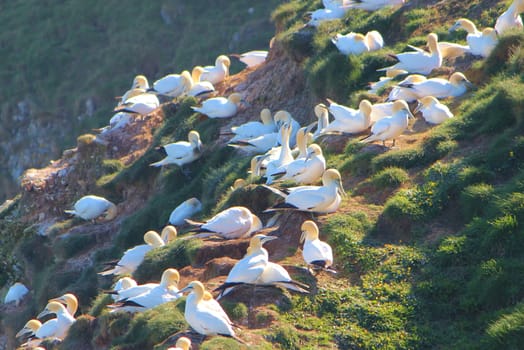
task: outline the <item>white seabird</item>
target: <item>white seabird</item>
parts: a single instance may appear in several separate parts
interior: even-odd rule
[[[333,265],[333,254],[331,246],[327,243],[319,240],[319,231],[318,227],[314,221],[308,220],[301,225],[302,234],[301,235],[300,242],[304,242],[302,253],[303,258],[306,264],[319,268],[328,270]]]
[[[7,303],[15,302],[15,305],[18,306],[24,297],[29,291],[27,287],[23,284],[19,282],[15,282],[9,289],[4,299],[4,304],[9,304]]]
[[[233,116],[238,112],[238,107],[242,100],[242,96],[238,93],[232,93],[228,98],[222,97],[216,97],[210,98],[204,101],[200,107],[191,106],[194,111],[203,114],[211,118],[228,118]]]
[[[524,12],[524,0],[514,0],[508,9],[502,14],[497,19],[494,27],[498,34],[501,35],[506,31],[512,28],[524,28],[520,13]]]
[[[201,81],[201,77],[204,71],[204,68],[200,66],[195,66],[192,71],[191,77],[192,81],[191,88],[187,94],[190,96],[198,96],[215,91],[215,89],[212,83],[208,81]]]
[[[442,65],[442,55],[438,45],[438,36],[434,33],[430,33],[427,38],[427,44],[429,48],[429,53],[423,50],[411,46],[416,51],[402,53],[390,56],[398,60],[399,62],[392,66],[380,69],[378,71],[393,69],[400,69],[405,70],[411,73],[429,74],[433,69],[438,68]]]
[[[234,338],[243,343],[243,341],[237,338],[233,329],[233,324],[218,302],[211,297],[206,292],[205,288],[201,282],[197,281],[193,281],[180,291],[182,292],[191,291],[186,300],[184,316],[189,325],[197,332],[203,335],[221,335]]]
[[[498,43],[498,39],[496,31],[492,28],[486,28],[482,31],[478,31],[474,23],[466,18],[460,18],[448,31],[453,31],[461,28],[467,31],[467,35],[466,40],[469,46],[469,50],[468,50],[471,54],[486,57],[491,53]]]
[[[173,268],[168,268],[162,273],[161,281],[158,285],[147,291],[134,297],[130,297],[126,299],[122,299],[114,304],[108,305],[108,307],[113,308],[112,312],[120,311],[135,312],[139,312],[156,307],[161,304],[175,300],[181,296],[181,294],[178,289],[178,285],[180,277],[178,271]]]
[[[189,338],[185,337],[182,337],[178,338],[175,345],[177,347],[171,347],[166,350],[189,350],[191,347],[191,341]]]
[[[230,56],[234,57],[240,60],[242,63],[246,64],[249,68],[262,64],[266,60],[268,53],[268,51],[264,50],[254,50],[252,51],[247,52],[240,54],[230,54]]]
[[[345,55],[359,55],[365,52],[369,52],[378,50],[382,48],[384,44],[383,38],[379,32],[375,30],[367,32],[365,36],[363,34],[351,32],[345,35],[337,33],[334,38],[331,39],[332,43],[336,46],[341,53]]]
[[[165,76],[154,82],[152,87],[148,91],[158,94],[176,98],[181,96],[188,92],[191,88],[192,84],[192,79],[191,75],[188,71],[184,71],[180,74],[170,74]]]
[[[185,201],[175,208],[171,213],[169,219],[169,223],[176,226],[182,225],[185,223],[185,219],[189,219],[195,214],[202,210],[202,204],[197,198],[193,197]]]
[[[118,261],[107,263],[113,268],[97,273],[104,276],[113,274],[115,275],[132,274],[144,260],[146,254],[151,250],[166,245],[156,231],[147,231],[144,235],[144,240],[146,244],[136,246],[125,251],[122,257]]]
[[[289,194],[265,185],[264,186],[275,193],[285,198],[284,202],[275,205],[264,212],[289,209],[309,212],[324,213],[331,213],[337,210],[341,202],[341,196],[345,196],[340,173],[335,169],[327,169],[322,176],[322,186],[300,186],[290,189]]]
[[[454,117],[453,113],[449,109],[447,106],[439,102],[435,97],[431,96],[427,96],[420,99],[418,105],[414,111],[416,114],[419,110],[423,117],[428,123],[433,124],[440,124],[449,119]]]
[[[236,135],[228,142],[234,142],[240,140],[247,140],[261,136],[267,134],[273,133],[277,131],[277,127],[274,121],[269,109],[265,108],[261,110],[260,115],[261,122],[257,121],[251,121],[243,124],[239,126],[233,126],[230,130]]]
[[[385,140],[393,139],[392,148],[395,144],[395,139],[407,129],[409,122],[408,117],[414,118],[406,102],[402,100],[398,100],[394,102],[392,113],[393,112],[391,116],[380,119],[372,126],[370,135],[360,141],[365,143],[372,142],[376,140],[382,140],[384,146],[385,144]]]
[[[185,238],[204,238],[212,236],[217,236],[227,239],[241,238],[248,235],[253,232],[260,230],[263,226],[261,220],[248,209],[248,208],[240,206],[233,206],[219,213],[205,223],[194,222],[186,219],[187,222],[198,227],[192,230],[192,232],[202,232]]]
[[[279,181],[291,180],[301,185],[311,184],[317,182],[322,176],[326,168],[326,162],[323,156],[321,147],[316,144],[312,144],[307,149],[307,154],[305,158],[297,158],[282,169],[280,169],[273,175],[275,176],[283,175],[276,180]]]
[[[155,94],[151,93],[141,93],[129,98],[128,98],[121,104],[114,109],[115,112],[125,112],[129,113],[138,114],[144,116],[149,114],[158,108],[160,105],[158,98]]]
[[[215,85],[221,82],[226,79],[229,75],[229,68],[231,63],[228,57],[224,55],[221,55],[216,58],[214,66],[207,66],[203,67],[203,71],[200,77],[200,81],[208,81]]]
[[[372,105],[368,100],[365,99],[360,102],[358,110],[353,109],[336,103],[328,99],[330,103],[329,110],[335,119],[331,122],[322,130],[321,134],[336,133],[359,133],[369,128],[371,122],[370,115],[371,117]]]
[[[162,146],[161,148],[165,150],[166,154],[167,154],[165,158],[157,162],[151,164],[149,165],[157,167],[169,164],[174,164],[181,166],[192,162],[197,159],[201,156],[202,148],[202,144],[199,133],[197,131],[193,130],[188,133],[188,141],[180,141]]]
[[[88,195],[83,197],[76,202],[74,206],[74,210],[65,210],[65,213],[74,215],[79,217],[85,220],[94,220],[99,219],[102,221],[107,221],[111,220],[116,217],[117,213],[117,209],[116,205],[106,199],[105,198],[93,195]]]
[[[400,88],[410,92],[418,99],[427,96],[433,96],[437,98],[456,97],[460,96],[467,92],[468,88],[473,86],[471,82],[467,79],[463,73],[455,72],[450,76],[449,80],[438,78],[434,78],[408,83],[402,82],[398,84]]]

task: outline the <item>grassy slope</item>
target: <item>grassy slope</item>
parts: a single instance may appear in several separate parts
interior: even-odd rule
[[[506,34],[493,56],[482,62],[464,63],[479,88],[467,97],[451,103],[456,117],[442,125],[405,137],[415,141],[411,144],[403,143],[401,149],[384,152],[349,141],[341,154],[328,153],[328,163],[342,170],[351,196],[337,214],[320,218],[322,235],[334,245],[339,273],[336,277],[320,276],[317,282],[317,292],[310,296],[289,296],[288,302],[268,309],[278,315],[269,329],[245,330],[244,334],[263,334],[267,342],[285,349],[330,348],[443,348],[518,348],[521,343],[524,310],[520,302],[524,294],[522,282],[523,205],[524,175],[522,168],[524,150],[523,127],[524,86],[521,74],[524,62],[521,49],[524,39],[521,33]],[[273,16],[282,28],[288,28],[279,37],[294,57],[303,59],[306,72],[319,98],[336,96],[343,103],[356,103],[361,94],[356,91],[367,81],[377,79],[373,68],[385,65],[384,51],[403,49],[411,31],[420,37],[408,41],[418,44],[429,27],[436,25],[442,38],[446,38],[445,29],[458,17],[474,11],[483,25],[492,25],[489,14],[505,6],[506,2],[488,8],[489,1],[475,1],[473,5],[454,1],[429,9],[382,10],[372,15],[359,12],[353,17],[323,26],[315,33],[307,29],[300,31],[302,11],[318,7],[317,1],[293,1],[277,9]],[[245,163],[237,164],[226,149],[217,157],[210,157],[191,167],[195,177],[181,190],[175,185],[184,178],[177,168],[164,172],[157,180],[157,186],[166,190],[157,193],[136,216],[124,224],[117,241],[123,248],[134,244],[146,227],[157,227],[168,213],[162,203],[180,200],[190,193],[208,193],[204,217],[214,211],[220,193],[244,172]],[[164,313],[153,310],[133,319],[105,314],[100,309],[109,301],[99,294],[90,313],[100,319],[95,331],[86,326],[87,320],[77,324],[67,340],[70,347],[87,328],[94,333],[84,341],[93,344],[111,344],[116,348],[137,348],[154,345],[184,325],[178,311],[183,305],[163,307]],[[329,35],[337,31],[364,30],[372,27],[387,28],[390,19],[400,24],[400,31],[387,31],[388,49],[356,58],[341,57],[328,42]],[[196,248],[175,243],[150,256],[136,274],[140,278],[158,274],[166,266],[181,267],[191,262]],[[115,183],[137,184],[154,174],[145,171],[152,155],[148,154],[105,185],[109,188]],[[186,127],[194,126],[212,136],[215,125],[201,123],[183,108],[158,132],[158,138],[167,137],[177,123],[190,117]],[[215,339],[203,344],[209,348],[235,347],[227,340]],[[422,20],[429,14],[439,14],[437,24]],[[235,318],[245,318],[245,310],[236,309]],[[203,176],[205,168],[216,168],[212,175]],[[84,286],[89,280],[87,275],[77,283]],[[455,34],[446,39],[453,40],[464,36]],[[331,70],[334,63],[343,70]],[[243,198],[230,198],[236,204]],[[100,262],[107,257],[101,251]]]
[[[48,126],[54,139],[48,139],[45,145],[34,149],[34,153],[26,167],[43,166],[51,159],[56,159],[62,150],[74,146],[76,136],[93,128],[105,125],[111,116],[114,103],[113,97],[121,95],[128,88],[136,74],[144,74],[152,81],[170,73],[176,73],[194,66],[212,64],[219,54],[267,48],[274,29],[268,20],[270,11],[282,1],[276,0],[253,3],[242,1],[215,1],[211,7],[208,1],[193,1],[171,0],[147,2],[132,0],[123,3],[119,1],[93,1],[71,0],[55,4],[32,0],[21,2],[8,2],[2,5],[0,20],[4,25],[0,38],[0,55],[2,62],[0,70],[2,105],[0,112],[3,127],[1,133],[3,138],[13,143],[18,128],[26,128],[29,123]],[[30,120],[16,120],[17,103],[28,99],[31,110]],[[4,192],[10,196],[16,194],[13,178],[0,189],[0,198],[5,198]],[[89,98],[95,103],[95,113],[91,116],[86,115],[86,102]],[[66,128],[52,127],[67,119]],[[171,20],[169,24],[164,23],[161,12]],[[241,65],[234,62],[233,71],[238,71]],[[38,141],[26,140],[26,146]]]

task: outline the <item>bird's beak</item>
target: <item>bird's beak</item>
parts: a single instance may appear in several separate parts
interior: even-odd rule
[[[25,334],[25,333],[31,331],[27,328],[25,327],[23,328],[18,332],[17,333],[15,336],[15,338],[18,338]]]
[[[188,291],[192,289],[192,286],[189,285],[183,288],[184,289],[179,290],[179,293],[183,293]]]
[[[417,113],[422,109],[423,105],[420,101],[415,108],[413,113],[415,114]]]
[[[310,124],[306,127],[305,135],[306,134],[312,130],[318,123],[316,122],[314,122]]]
[[[300,243],[304,242],[306,234],[306,231],[302,231],[300,239]]]
[[[469,80],[465,80],[465,83],[466,87],[473,89],[475,87],[473,83],[472,84]]]
[[[448,32],[450,33],[454,31],[458,28],[459,24],[455,23],[452,27],[449,28]]]
[[[347,197],[347,195],[343,187],[342,181],[339,181],[339,184],[338,191],[342,198],[343,197]]]
[[[64,305],[68,305],[67,304],[63,299],[59,298],[52,298],[54,299],[50,299],[49,298],[48,303],[53,301],[58,302]]]
[[[263,243],[273,240],[277,239],[279,237],[273,236],[267,236],[262,240],[263,242]]]
[[[40,313],[37,316],[38,319],[42,318],[47,315],[51,314],[47,308],[45,309]]]

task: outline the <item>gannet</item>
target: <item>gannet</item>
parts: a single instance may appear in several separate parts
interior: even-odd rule
[[[201,81],[201,76],[204,71],[204,68],[200,66],[195,66],[192,71],[191,77],[192,81],[191,88],[187,94],[190,96],[200,96],[207,93],[215,91],[215,89],[212,83],[208,81]]]
[[[160,236],[164,243],[167,244],[172,241],[176,239],[178,234],[176,227],[175,227],[171,225],[166,225],[162,230]]]
[[[371,134],[367,137],[361,140],[361,142],[368,143],[377,140],[382,140],[384,147],[385,145],[385,140],[393,139],[392,147],[395,145],[395,139],[407,129],[408,125],[408,117],[414,118],[407,103],[401,99],[394,102],[392,114],[391,116],[380,119],[371,127]]]
[[[26,323],[23,328],[20,331],[19,330],[15,336],[16,338],[25,337],[25,338],[34,336],[35,334],[42,325],[42,324],[39,320],[35,319],[32,319],[27,322]]]
[[[392,79],[399,75],[408,73],[407,71],[399,69],[388,69],[390,70],[386,70],[386,75],[385,77],[381,77],[380,76],[379,81],[369,83],[369,87],[368,92],[373,94],[377,94],[380,89],[385,87]]]
[[[263,226],[259,218],[251,212],[248,208],[240,206],[234,206],[222,211],[206,222],[202,223],[196,222],[186,219],[187,222],[198,227],[192,230],[194,232],[203,232],[201,233],[186,237],[188,238],[203,238],[213,236],[219,236],[225,239],[241,238],[248,235],[253,232],[260,230]]]
[[[408,76],[390,91],[387,101],[404,100],[407,102],[412,102],[417,100],[417,96],[415,92],[401,87],[399,86],[405,84],[419,83],[428,80],[425,76],[417,74],[413,74]]]
[[[166,245],[156,231],[147,231],[144,235],[144,240],[146,244],[136,246],[125,251],[122,257],[118,261],[107,263],[113,268],[97,273],[104,276],[113,274],[115,275],[132,274],[142,262],[147,254],[150,250]]]
[[[67,293],[59,297],[48,300],[48,302],[53,302],[51,301],[59,302],[65,305],[67,311],[73,318],[78,309],[78,300],[76,296],[71,293]]]
[[[221,335],[234,338],[241,342],[244,342],[237,338],[233,329],[233,324],[218,302],[211,297],[210,299],[202,283],[198,281],[193,281],[180,291],[182,292],[190,291],[186,300],[184,316],[189,325],[197,332],[204,335]]]
[[[249,67],[253,67],[265,62],[266,59],[268,54],[268,51],[262,50],[255,50],[247,52],[246,52],[242,54],[231,54],[229,55],[238,59]]]
[[[178,338],[175,345],[177,347],[171,347],[166,350],[189,350],[191,346],[191,341],[189,338],[185,337],[182,337]]]
[[[351,32],[345,35],[337,33],[334,38],[331,39],[332,42],[338,49],[342,54],[347,55],[353,54],[354,55],[358,55],[365,52],[369,52],[378,50],[382,48],[384,44],[384,40],[379,32],[375,30],[367,32],[365,36],[363,34]]]
[[[492,28],[485,28],[482,32],[477,30],[475,24],[471,21],[464,18],[460,18],[448,31],[453,31],[461,28],[467,31],[467,35],[466,39],[469,46],[469,51],[471,54],[486,57],[488,56],[498,43],[498,39],[496,31]]]
[[[64,339],[71,325],[76,321],[73,316],[71,316],[64,306],[60,302],[52,301],[47,304],[45,308],[37,317],[39,319],[49,314],[55,314],[56,318],[46,321],[35,333],[35,337],[41,339],[49,337],[53,337],[61,339]]]
[[[178,271],[173,268],[168,268],[163,272],[160,283],[153,288],[139,295],[120,300],[114,304],[107,305],[115,311],[140,312],[156,307],[161,304],[175,300],[182,295],[181,294],[178,289],[178,285],[180,277]]]
[[[448,119],[454,117],[453,113],[452,113],[447,106],[439,102],[435,97],[431,96],[427,96],[420,99],[419,103],[414,112],[415,113],[420,111],[424,119],[429,123],[434,124],[438,124],[442,123]]]
[[[390,56],[398,60],[399,62],[392,66],[380,69],[378,71],[393,69],[400,69],[405,70],[411,73],[429,74],[432,70],[441,66],[442,62],[442,56],[438,44],[438,36],[434,33],[430,33],[427,38],[427,44],[429,48],[429,53],[423,50],[411,47],[417,51],[402,53]]]
[[[165,76],[154,82],[152,87],[148,90],[154,93],[172,97],[175,98],[182,96],[190,90],[192,86],[192,79],[191,75],[188,71],[184,71],[180,74],[170,74]]]
[[[347,7],[352,8],[356,8],[368,11],[375,11],[388,6],[398,6],[398,5],[402,6],[405,2],[405,0],[350,0],[347,5]]]
[[[291,131],[291,125],[286,123],[282,125],[280,129],[280,133],[282,141],[282,145],[280,149],[278,158],[271,161],[267,163],[266,168],[265,176],[267,180],[265,184],[271,184],[273,181],[273,175],[278,172],[278,169],[284,167],[288,164],[293,161],[293,158],[289,144],[289,140]]]
[[[4,299],[4,304],[10,303],[11,302],[15,302],[16,307],[17,305],[18,307],[23,298],[29,291],[27,287],[23,284],[19,282],[15,282],[9,289]]]
[[[161,147],[167,154],[165,158],[157,162],[151,164],[149,165],[157,167],[169,164],[174,164],[181,166],[192,162],[200,157],[202,153],[202,144],[199,133],[193,130],[188,133],[188,141],[180,141],[168,144]]]
[[[314,113],[317,118],[316,129],[314,134],[312,140],[316,140],[320,136],[323,129],[329,125],[329,112],[324,104],[317,104],[314,108]],[[307,134],[309,131],[307,126],[303,128],[299,129],[299,133],[297,133],[297,147],[302,147],[304,152],[308,144],[299,145],[298,136],[300,133],[303,140],[307,139]],[[305,153],[304,156],[305,158]]]
[[[302,253],[303,258],[306,264],[319,268],[328,270],[333,265],[333,255],[331,246],[327,243],[319,240],[319,231],[318,227],[314,221],[308,220],[301,225],[302,234],[301,235],[300,242],[304,242]]]
[[[191,108],[195,111],[205,115],[211,118],[228,118],[233,116],[238,112],[238,107],[242,100],[242,96],[238,93],[232,93],[228,98],[222,97],[216,97],[205,100],[200,107],[191,106]]]
[[[262,122],[256,121],[251,121],[243,124],[239,126],[235,126],[230,129],[236,135],[228,142],[234,142],[240,140],[247,140],[261,136],[267,134],[273,133],[277,131],[277,128],[269,109],[265,108],[260,111],[260,118]]]
[[[330,103],[329,110],[333,115],[335,119],[326,127],[322,130],[322,134],[335,132],[348,133],[359,133],[369,128],[371,121],[370,117],[372,109],[372,105],[369,101],[364,99],[360,102],[358,110],[353,109],[336,103],[328,99]]]
[[[322,176],[322,186],[300,186],[292,188],[288,194],[268,186],[264,186],[279,195],[285,198],[284,202],[275,205],[264,212],[267,212],[278,210],[289,209],[309,212],[324,213],[331,213],[337,210],[341,202],[341,196],[345,196],[340,173],[335,169],[327,169]]]
[[[279,133],[275,132],[273,133],[269,133],[253,138],[245,140],[238,140],[228,143],[228,146],[234,147],[251,154],[254,152],[257,153],[264,153],[271,149],[279,144]]]
[[[78,200],[74,205],[74,210],[65,210],[65,213],[74,215],[79,217],[85,220],[96,220],[107,221],[111,220],[116,217],[117,213],[117,209],[116,205],[106,199],[105,198],[93,195],[87,195]]]
[[[524,12],[524,1],[520,0],[514,0],[508,9],[500,16],[497,19],[494,27],[498,34],[501,35],[506,31],[512,28],[524,28],[520,13]]]
[[[301,185],[311,184],[317,182],[322,176],[326,168],[326,162],[323,156],[321,147],[316,144],[312,144],[307,149],[307,156],[304,158],[298,158],[273,175],[283,175],[276,180],[280,181],[291,180]]]
[[[321,22],[331,20],[340,19],[344,17],[347,9],[344,5],[334,2],[332,2],[333,5],[327,8],[319,9],[306,13],[309,18],[307,25],[316,27],[320,25]]]
[[[456,97],[464,94],[472,84],[464,75],[463,73],[455,72],[450,76],[449,80],[438,78],[433,78],[411,83],[407,82],[402,82],[398,84],[399,88],[405,89],[415,95],[417,99],[427,96],[433,96],[437,98]]]
[[[392,114],[392,113],[394,102],[383,102],[385,103],[381,103],[373,104],[370,116],[371,122],[372,124],[381,119],[385,117],[393,115]]]
[[[291,132],[289,142],[290,147],[295,147],[296,143],[296,137],[297,133],[301,126],[291,115],[290,113],[284,110],[278,110],[274,116],[274,120],[276,124],[278,129],[285,123],[291,125]],[[282,145],[281,135],[278,133],[278,144]]]
[[[119,293],[125,290],[130,288],[135,287],[138,285],[136,281],[132,278],[127,276],[125,277],[119,278],[113,287],[113,290],[109,291],[103,291],[106,293],[111,294],[112,299],[115,301],[119,300]]]
[[[265,268],[268,262],[268,251],[264,248],[262,244],[278,238],[274,236],[269,236],[261,234],[257,234],[250,239],[250,244],[244,257],[237,262],[230,271],[224,283],[215,290],[220,290],[219,298],[227,294],[234,289],[232,288],[239,284],[255,284],[264,271]]]
[[[149,114],[158,108],[160,105],[158,98],[155,94],[151,93],[141,93],[137,95],[129,98],[128,98],[121,104],[114,109],[115,112],[125,112],[129,113],[138,114],[144,116]]]
[[[176,226],[182,225],[185,223],[185,219],[191,218],[195,214],[202,210],[202,204],[197,198],[193,197],[185,201],[176,207],[171,213],[169,219],[169,223]]]
[[[228,57],[224,55],[221,55],[216,58],[215,66],[207,66],[203,67],[204,71],[200,77],[200,81],[208,81],[215,85],[221,82],[226,79],[229,75],[229,68],[231,63]]]

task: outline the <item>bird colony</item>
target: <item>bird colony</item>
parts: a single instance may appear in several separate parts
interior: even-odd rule
[[[517,0],[496,20],[494,28],[477,29],[472,19],[458,18],[449,31],[465,30],[467,45],[439,41],[437,34],[429,33],[426,40],[429,51],[411,46],[412,51],[389,54],[397,63],[381,69],[386,75],[370,85],[369,93],[376,93],[386,86],[393,86],[385,102],[374,104],[364,98],[356,108],[339,104],[329,99],[316,105],[313,112],[317,119],[309,125],[301,126],[288,111],[280,110],[273,114],[268,108],[260,109],[260,121],[251,121],[231,128],[232,137],[228,144],[240,153],[252,156],[250,177],[236,180],[233,190],[251,183],[260,176],[265,178],[265,184],[260,185],[282,198],[265,211],[276,216],[266,224],[247,207],[239,206],[230,207],[200,223],[190,219],[203,209],[198,198],[189,198],[172,211],[168,224],[160,234],[151,230],[144,234],[144,244],[129,248],[117,261],[107,262],[106,269],[98,273],[103,278],[114,278],[114,287],[108,292],[114,300],[108,307],[112,313],[121,312],[138,313],[181,298],[186,292],[185,319],[193,331],[203,336],[222,335],[244,342],[236,333],[235,326],[218,301],[242,285],[279,287],[299,293],[309,293],[309,286],[294,279],[286,269],[272,260],[264,245],[280,237],[258,232],[278,222],[278,213],[284,210],[308,212],[313,219],[305,221],[300,226],[304,270],[314,275],[321,273],[335,273],[336,261],[331,248],[314,220],[315,216],[337,212],[345,195],[343,178],[337,169],[327,169],[321,145],[315,142],[326,135],[339,134],[360,138],[363,143],[377,142],[387,149],[393,147],[409,126],[410,120],[418,114],[429,124],[440,124],[453,117],[453,112],[438,99],[457,97],[467,93],[472,85],[463,73],[457,71],[448,77],[426,77],[434,70],[442,66],[447,58],[470,54],[479,59],[489,56],[503,32],[514,27],[523,28],[520,14],[524,9],[524,1]],[[229,78],[230,57],[220,54],[214,65],[194,68],[179,74],[170,74],[155,81],[150,85],[147,78],[141,75],[135,77],[130,89],[124,93],[108,126],[101,130],[101,136],[123,127],[138,117],[143,118],[161,106],[160,99],[176,100],[186,96],[195,96],[201,99],[200,105],[192,110],[210,118],[233,118],[243,106],[245,97],[238,93],[217,97],[215,87]],[[193,281],[179,289],[180,274],[175,268],[168,268],[158,277],[159,281],[140,285],[131,277],[147,253],[176,239],[206,239],[217,237],[223,240],[244,238],[250,240],[245,254],[233,267],[213,295],[201,281]],[[25,348],[37,348],[41,341],[47,338],[62,340],[75,320],[78,304],[77,298],[71,293],[50,300],[41,313],[27,322],[17,335]],[[321,22],[343,17],[355,9],[374,11],[386,6],[405,6],[405,0],[323,0],[324,7],[310,13],[308,26],[317,27]],[[166,157],[149,165],[153,167],[177,166],[181,168],[205,155],[203,151],[208,140],[201,140],[198,130],[191,130],[186,139],[161,146]],[[331,41],[343,55],[355,55],[388,47],[380,33],[374,29],[367,33],[337,33]],[[104,198],[90,194],[79,199],[67,213],[94,222],[112,221],[117,215],[117,206]],[[251,51],[240,55],[232,55],[252,69],[265,62],[268,51]],[[5,302],[19,304],[28,290],[22,283],[15,283],[5,297]],[[189,349],[192,340],[180,336],[174,349]],[[177,226],[191,226],[190,233],[177,238]],[[296,187],[280,188],[281,181],[292,181]],[[40,319],[46,315],[55,315],[43,324]]]

